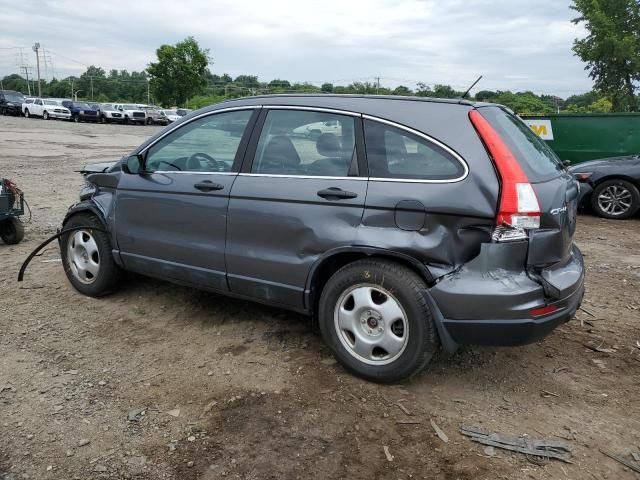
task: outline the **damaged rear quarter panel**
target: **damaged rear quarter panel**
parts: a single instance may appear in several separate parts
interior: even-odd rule
[[[463,180],[441,183],[372,180],[368,182],[367,198],[361,226],[357,235],[361,243],[398,251],[417,259],[428,267],[434,277],[439,277],[455,270],[479,254],[481,243],[490,241],[490,233],[495,224],[496,209],[499,196],[499,182],[493,165],[482,143],[468,118],[470,106],[416,102],[406,102],[402,109],[385,110],[386,103],[381,102],[379,112],[375,107],[369,108],[369,114],[407,126],[426,134],[446,145],[464,159],[469,169],[468,175]]]

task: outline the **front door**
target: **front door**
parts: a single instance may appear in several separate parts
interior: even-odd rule
[[[228,290],[225,275],[224,252],[229,196],[243,153],[241,148],[243,136],[249,135],[254,109],[242,109],[205,115],[182,125],[154,143],[143,154],[143,164],[139,173],[123,173],[117,191],[115,218],[116,237],[122,260],[127,269],[142,273],[180,281],[216,290]]]
[[[358,177],[356,139],[360,116],[307,109],[264,107],[258,126],[263,123],[260,133],[255,132],[240,175],[233,186],[230,199],[226,257],[229,283],[232,292],[269,302],[304,309],[304,294],[307,277],[312,266],[325,251],[355,243],[362,216],[367,186],[366,177]]]

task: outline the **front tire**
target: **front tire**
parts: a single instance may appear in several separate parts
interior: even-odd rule
[[[49,113],[46,111],[44,111],[43,114],[43,120],[49,120],[50,118]]]
[[[25,110],[24,114],[25,118],[30,118],[30,113],[28,109],[25,109]]]
[[[604,218],[611,219],[627,219],[633,216],[637,212],[640,207],[640,193],[635,185],[625,180],[619,179],[613,179],[604,182],[597,186],[591,196],[591,204],[593,209],[596,214]]]
[[[122,271],[116,264],[113,258],[110,239],[107,233],[100,231],[92,230],[91,227],[104,228],[100,221],[92,214],[81,213],[74,216],[65,224],[63,228],[86,226],[87,229],[73,231],[61,237],[61,255],[64,269],[68,279],[76,290],[85,295],[92,297],[100,297],[112,293],[118,286],[122,277]]]
[[[24,237],[24,225],[18,218],[12,217],[0,222],[0,236],[6,245],[16,244],[20,242]]]
[[[321,294],[318,315],[320,328],[323,338],[339,362],[348,370],[356,375],[371,381],[389,383],[404,380],[420,372],[432,358],[438,349],[438,342],[435,324],[423,293],[426,288],[425,282],[414,272],[397,263],[380,259],[366,259],[351,263],[338,270],[328,281]]]

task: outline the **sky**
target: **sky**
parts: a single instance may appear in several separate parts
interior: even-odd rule
[[[569,8],[570,0],[372,0],[293,0],[276,1],[254,0],[19,0],[0,0],[0,77],[18,72],[21,62],[35,67],[34,43],[39,41],[47,61],[41,60],[41,75],[49,78],[81,74],[88,65],[140,71],[155,58],[155,51],[161,44],[171,44],[193,35],[203,48],[208,48],[213,63],[208,67],[215,74],[254,74],[263,82],[277,78],[300,82],[346,84],[356,81],[373,81],[378,76],[383,86],[405,85],[414,89],[417,82],[448,84],[463,91],[481,74],[483,79],[474,90],[528,90],[565,97],[590,90],[592,85],[582,62],[571,51],[574,38],[586,36],[583,28],[570,22],[577,14]]]

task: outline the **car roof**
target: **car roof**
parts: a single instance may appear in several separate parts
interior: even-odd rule
[[[472,106],[477,103],[462,98],[456,99],[450,99],[430,97],[384,95],[338,94],[270,94],[245,97],[225,101],[220,103],[228,103],[241,101],[258,100],[265,100],[270,102],[288,100],[306,100],[315,104],[328,103],[336,99],[342,99],[364,104],[384,100],[402,102],[417,102],[436,103],[455,104]]]

